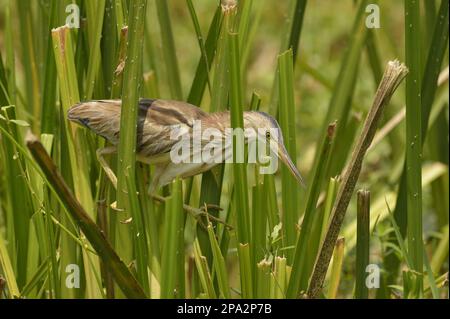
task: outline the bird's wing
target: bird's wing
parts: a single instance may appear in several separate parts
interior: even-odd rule
[[[156,99],[158,100],[145,99],[141,99],[139,104],[140,110],[140,115],[145,116],[150,123],[154,123],[165,126],[178,125],[183,124],[192,127],[194,123],[194,121],[202,118],[207,114],[199,108],[191,104],[179,101]]]
[[[172,147],[179,140],[175,139],[171,139],[171,134],[177,131],[190,133],[195,120],[199,120],[208,114],[197,107],[193,105],[183,102],[157,99],[140,99],[139,104],[137,130],[137,151],[141,158],[147,158],[149,162],[152,162],[151,158],[155,157],[160,161],[162,155],[169,152]],[[80,103],[69,109],[68,116],[69,120],[77,122],[87,127],[97,134],[102,136],[108,140],[113,144],[118,144],[119,140],[120,128],[121,100],[98,100]]]
[[[192,133],[192,128],[196,120],[200,120],[208,114],[197,107],[193,105],[179,101],[161,100],[141,100],[140,105],[138,127],[138,151],[142,156],[147,157],[159,156],[165,153],[169,153],[172,148],[179,140],[184,135]]]

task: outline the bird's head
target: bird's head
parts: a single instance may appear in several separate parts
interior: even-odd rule
[[[303,186],[305,186],[302,176],[294,164],[285,146],[281,129],[277,121],[273,117],[266,113],[258,111],[251,111],[249,112],[244,112],[244,126],[247,128],[253,128],[253,131],[256,132],[256,138],[261,141],[264,141],[270,148],[271,153],[276,155],[287,167],[296,180]]]

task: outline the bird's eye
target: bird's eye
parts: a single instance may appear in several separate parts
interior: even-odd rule
[[[266,135],[265,133],[266,139],[270,139],[270,131],[266,131]]]

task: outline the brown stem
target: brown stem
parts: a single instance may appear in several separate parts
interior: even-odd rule
[[[144,291],[126,266],[114,250],[110,244],[102,231],[89,216],[73,194],[60,174],[56,166],[44,148],[41,142],[30,132],[29,132],[26,138],[26,144],[37,163],[46,177],[51,186],[55,191],[67,211],[76,222],[96,251],[104,264],[108,266],[118,285],[128,298],[146,298]]]
[[[313,273],[310,282],[307,293],[308,298],[316,298],[321,291],[326,274],[337,238],[349,203],[357,182],[361,169],[364,156],[372,141],[376,131],[384,108],[389,102],[391,97],[408,72],[407,67],[397,61],[390,61],[387,66],[380,84],[376,93],[372,107],[366,118],[362,132],[354,149],[349,164],[345,170],[340,188],[331,214],[331,218],[329,226],[318,256],[316,260]]]

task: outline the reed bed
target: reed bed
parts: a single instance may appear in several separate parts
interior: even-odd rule
[[[381,19],[381,28],[369,28],[369,1],[321,1],[291,0],[280,2],[249,0],[232,1],[0,0],[0,251],[0,298],[363,298],[448,298],[449,161],[448,144],[448,0],[377,2]],[[266,111],[278,120],[283,132],[286,149],[306,179],[306,186],[300,186],[283,164],[274,175],[259,174],[259,164],[225,163],[197,176],[183,180],[178,179],[158,191],[159,200],[146,194],[155,168],[136,161],[136,136],[137,102],[140,97],[182,100],[196,105],[208,112],[230,110],[232,128],[243,127],[243,111],[254,110]],[[67,120],[67,109],[81,101],[114,98],[123,100],[118,153],[106,158],[118,177],[116,191],[97,160],[96,150],[107,145],[106,140]],[[206,211],[195,218],[183,208],[188,205]]]

